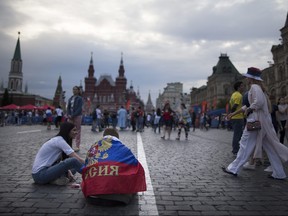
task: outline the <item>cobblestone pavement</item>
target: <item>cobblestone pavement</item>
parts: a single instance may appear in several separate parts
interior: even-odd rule
[[[178,215],[288,215],[288,180],[283,181],[268,179],[267,174],[262,170],[266,167],[260,165],[253,171],[242,170],[237,177],[231,176],[222,172],[221,166],[226,165],[234,159],[231,152],[232,132],[218,129],[213,129],[206,131],[197,130],[189,133],[189,140],[176,141],[176,130],[172,135],[171,140],[161,140],[160,135],[153,132],[149,128],[144,131],[141,136],[154,193],[139,193],[129,205],[117,207],[104,207],[91,205],[85,199],[80,189],[76,189],[69,186],[46,185],[42,186],[34,184],[31,175],[31,167],[37,151],[45,141],[56,134],[56,130],[47,131],[45,126],[38,125],[34,126],[9,126],[0,128],[0,180],[1,184],[0,191],[0,215],[37,215],[41,216],[54,215]],[[102,134],[90,132],[91,126],[82,126],[82,141],[80,155],[84,157],[88,149]],[[130,131],[120,131],[120,139],[137,155],[137,134]],[[81,176],[77,173],[77,180],[81,182]],[[285,167],[288,175],[287,163]]]

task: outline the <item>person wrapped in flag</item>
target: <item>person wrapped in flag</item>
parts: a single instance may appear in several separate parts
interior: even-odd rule
[[[81,186],[83,194],[87,198],[91,197],[102,198],[113,197],[118,199],[119,195],[131,195],[142,191],[146,191],[145,171],[139,161],[135,157],[129,148],[128,148],[120,141],[118,132],[111,128],[107,128],[102,135],[104,137],[91,146],[87,153],[85,161],[85,166],[82,171],[82,181]]]

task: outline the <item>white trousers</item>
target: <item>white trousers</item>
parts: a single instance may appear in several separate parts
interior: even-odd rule
[[[237,174],[245,163],[249,160],[250,155],[253,154],[254,149],[256,144],[257,132],[258,131],[249,131],[245,128],[242,135],[240,142],[240,148],[237,155],[236,159],[230,164],[228,165],[227,170],[235,174]],[[272,175],[275,178],[286,178],[286,176],[285,172],[283,168],[282,162],[280,158],[274,149],[270,144],[268,139],[265,136],[262,141],[264,151],[266,152],[268,157],[271,164],[272,170],[273,170]]]

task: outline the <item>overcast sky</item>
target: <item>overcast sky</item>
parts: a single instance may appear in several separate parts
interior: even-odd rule
[[[135,91],[139,90],[142,99],[146,104],[150,90],[153,104],[158,96],[170,82],[183,82],[184,93],[189,93],[192,87],[199,87],[207,83],[207,77],[212,74],[212,67],[216,65],[219,59],[220,53],[226,53],[240,73],[244,73],[248,67],[253,66],[263,69],[269,66],[267,61],[272,61],[271,47],[280,43],[280,29],[284,26],[288,10],[288,0],[133,0],[10,0],[6,1],[0,0],[0,77],[7,88],[11,60],[13,56],[19,31],[21,32],[20,39],[23,64],[23,85],[27,83],[29,92],[53,99],[58,79],[61,74],[63,89],[67,92],[66,97],[71,97],[73,85],[79,85],[81,80],[83,87],[92,51],[96,78],[103,74],[110,74],[114,80],[117,76],[122,51],[128,88],[132,80]]]

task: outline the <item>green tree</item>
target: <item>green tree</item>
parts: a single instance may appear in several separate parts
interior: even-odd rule
[[[9,93],[7,88],[5,88],[5,89],[2,100],[2,106],[5,106],[11,104],[11,102],[9,98]]]

